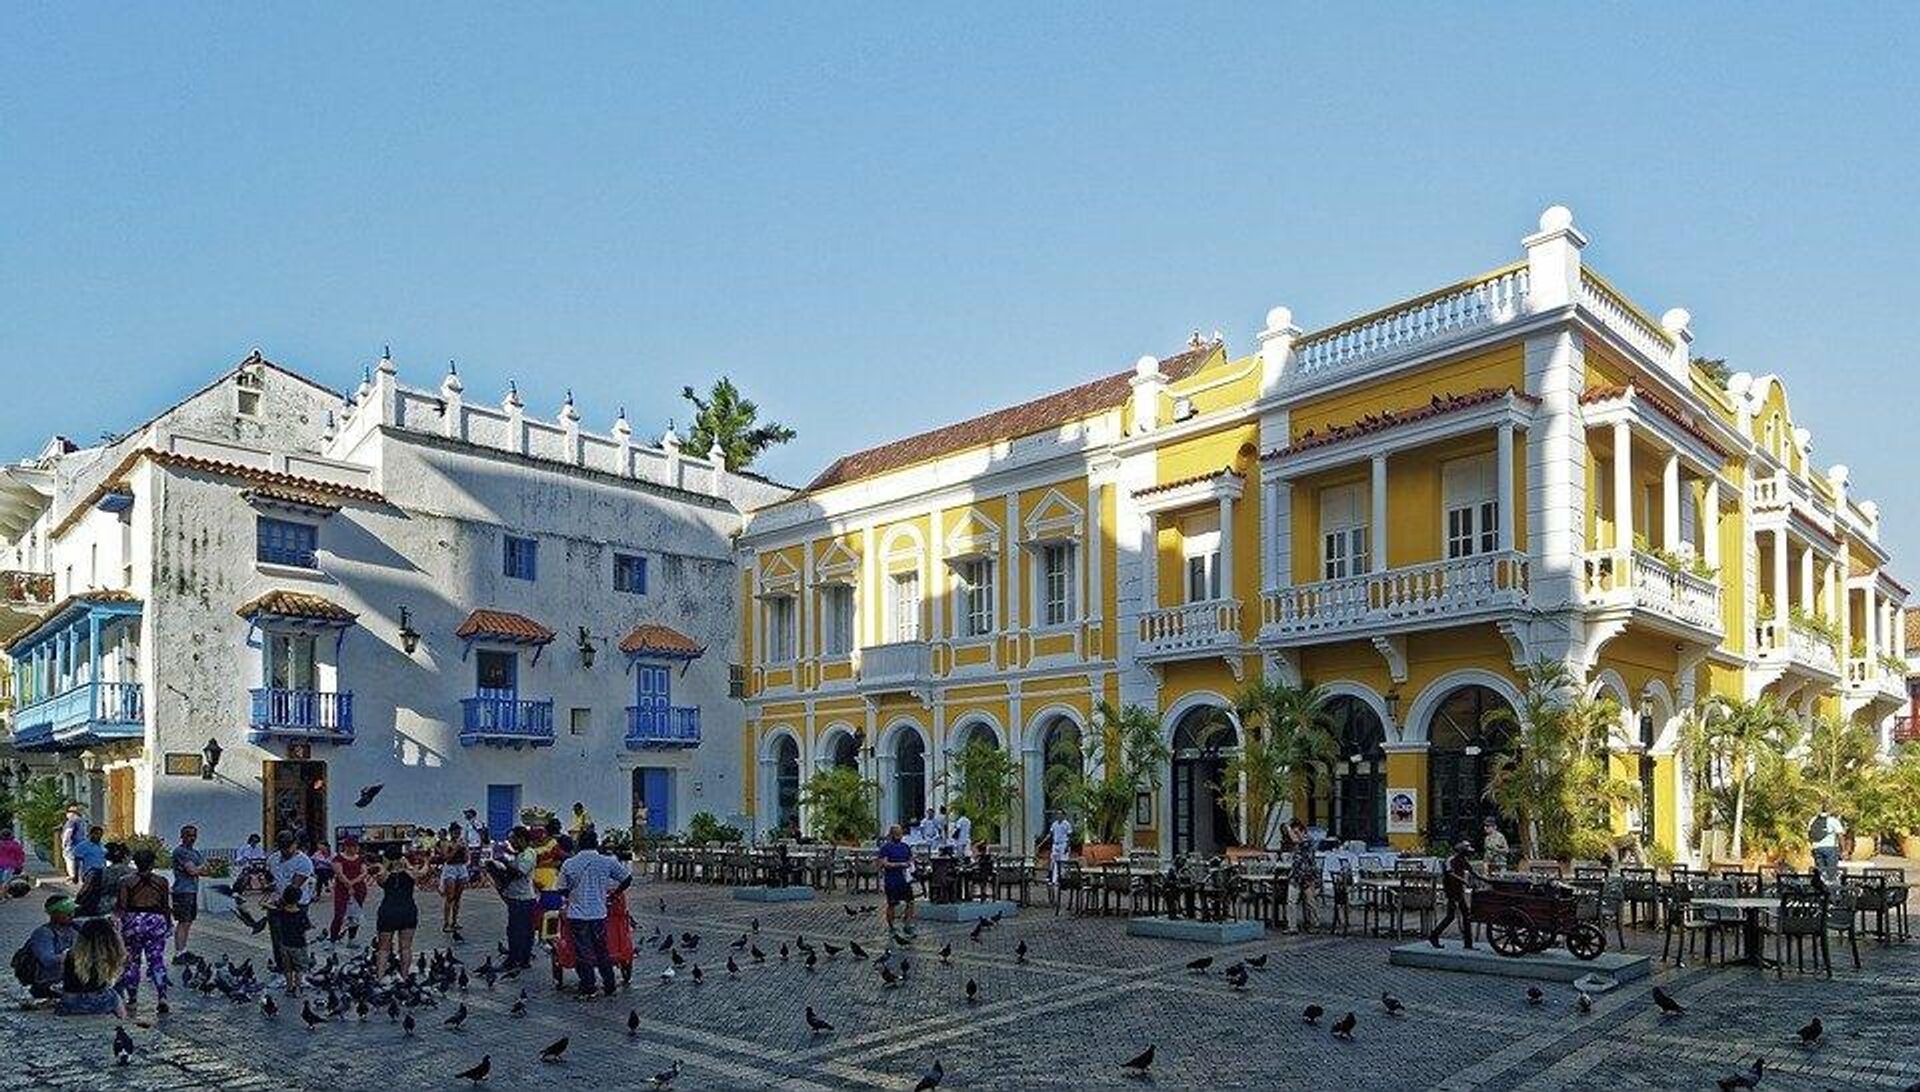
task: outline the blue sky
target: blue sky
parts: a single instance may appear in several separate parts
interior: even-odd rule
[[[471,398],[494,398],[515,378],[533,410],[553,413],[570,385],[596,428],[624,403],[643,433],[686,415],[677,391],[726,372],[801,437],[763,469],[801,481],[839,453],[1080,381],[1219,328],[1244,352],[1268,307],[1284,302],[1311,328],[1510,260],[1545,204],[1566,202],[1594,241],[1588,259],[1652,311],[1688,306],[1701,350],[1749,370],[1782,372],[1821,460],[1850,463],[1858,489],[1881,500],[1895,551],[1920,556],[1920,504],[1906,483],[1914,454],[1911,313],[1920,294],[1915,8],[1765,5],[1456,5],[1284,8],[1271,5],[968,5],[965,10],[702,5],[108,7],[10,7],[0,21],[0,438],[25,454],[53,430],[88,439],[157,408],[258,346],[280,361],[343,385],[390,342],[406,378],[429,384],[457,358]]]

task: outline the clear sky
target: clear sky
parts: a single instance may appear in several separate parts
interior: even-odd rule
[[[799,482],[837,454],[1084,380],[1218,328],[1244,353],[1268,308],[1284,302],[1309,329],[1511,260],[1544,205],[1567,203],[1593,240],[1587,258],[1650,310],[1690,308],[1700,350],[1746,370],[1782,372],[1820,461],[1851,464],[1857,489],[1881,501],[1902,574],[1920,578],[1920,499],[1908,485],[1914,457],[1913,312],[1920,301],[1918,9],[1915,5],[1144,5],[966,5],[965,11],[703,3],[679,5],[8,6],[0,19],[0,437],[10,458],[58,431],[86,440],[152,412],[258,346],[272,358],[342,386],[390,342],[404,378],[430,385],[457,358],[471,399],[496,399],[513,377],[535,412],[553,413],[571,386],[589,425],[604,429],[621,403],[647,435],[686,415],[678,390],[727,373],[801,437],[761,468]]]

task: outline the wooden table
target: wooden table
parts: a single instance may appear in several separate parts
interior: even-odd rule
[[[1740,912],[1743,918],[1742,943],[1742,957],[1735,962],[1762,968],[1772,966],[1773,962],[1764,956],[1760,916],[1762,912],[1778,907],[1779,901],[1775,898],[1748,896],[1729,897],[1723,896],[1694,897],[1690,904],[1697,908]]]

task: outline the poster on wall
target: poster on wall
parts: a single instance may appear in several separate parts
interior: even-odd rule
[[[1418,832],[1417,815],[1417,790],[1412,788],[1388,788],[1387,793],[1387,834],[1413,834]]]

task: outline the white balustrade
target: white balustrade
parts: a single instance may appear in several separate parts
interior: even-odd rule
[[[1448,291],[1425,297],[1395,310],[1351,322],[1301,339],[1296,345],[1286,381],[1289,386],[1305,384],[1385,358],[1400,355],[1486,327],[1506,323],[1524,314],[1528,292],[1528,271],[1522,267]]]
[[[1758,509],[1768,509],[1782,506],[1785,502],[1785,494],[1781,486],[1780,476],[1773,477],[1758,477],[1753,479],[1751,487],[1753,506]]]
[[[1765,618],[1755,624],[1755,644],[1762,658],[1783,659],[1807,666],[1823,673],[1838,676],[1842,673],[1841,663],[1833,644],[1826,635],[1801,622],[1784,625],[1777,619]]]
[[[1238,645],[1240,641],[1241,605],[1239,599],[1215,599],[1150,611],[1140,615],[1140,656],[1147,657],[1176,657],[1183,654],[1204,653]]]
[[[930,677],[931,667],[930,645],[924,641],[900,641],[891,643],[869,646],[858,651],[858,669],[860,681],[863,685],[876,686],[897,685],[905,687],[924,685]]]
[[[1528,590],[1528,559],[1522,552],[1500,552],[1414,565],[1272,591],[1263,596],[1263,626],[1282,637],[1471,614],[1492,609],[1524,607]]]
[[[1672,341],[1665,332],[1642,316],[1633,306],[1591,273],[1583,270],[1581,280],[1580,303],[1601,325],[1614,333],[1654,362],[1665,364],[1672,351]]]
[[[1644,609],[1700,629],[1721,631],[1721,592],[1716,580],[1676,568],[1647,552],[1612,550],[1589,553],[1584,558],[1586,602],[1594,606],[1615,605]]]

